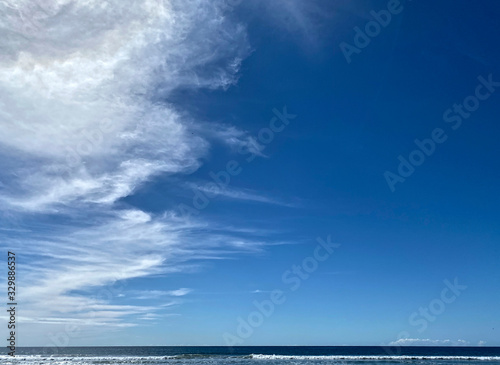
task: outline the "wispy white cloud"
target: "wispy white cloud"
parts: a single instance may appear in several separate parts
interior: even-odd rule
[[[113,326],[134,325],[134,318],[145,313],[162,314],[166,308],[182,304],[176,299],[152,306],[111,304],[114,299],[123,298],[146,299],[180,298],[190,293],[192,289],[184,288],[169,290],[146,290],[132,292],[132,296],[127,295],[126,280],[136,278],[182,271],[190,261],[204,259],[221,259],[237,252],[254,252],[262,247],[263,241],[233,235],[229,232],[211,232],[204,223],[171,221],[169,215],[155,217],[139,210],[128,210],[104,214],[95,212],[98,222],[82,227],[50,225],[39,231],[29,234],[23,233],[17,238],[10,236],[4,239],[16,247],[18,252],[25,252],[32,257],[24,266],[24,273],[19,282],[23,289],[23,312],[27,323],[40,324],[47,323],[49,318],[73,318],[75,326],[84,322],[87,326]],[[53,324],[62,324],[63,320],[49,320]]]
[[[245,189],[230,187],[229,186],[222,188],[218,185],[212,182],[200,184],[188,183],[185,185],[192,189],[201,191],[205,193],[210,197],[219,198],[217,197],[244,201],[257,202],[262,203],[292,207],[296,205],[291,203],[282,201],[263,194],[251,189]]]
[[[46,345],[48,333],[67,323],[90,328],[104,326],[121,328],[136,325],[138,317],[144,320],[167,315],[169,308],[180,303],[168,297],[178,298],[188,294],[189,289],[184,288],[155,293],[166,303],[153,306],[120,304],[128,298],[125,287],[128,281],[137,278],[198,269],[201,259],[221,259],[237,252],[254,252],[267,243],[261,239],[244,238],[233,232],[211,231],[203,221],[181,218],[172,212],[156,215],[134,208],[126,208],[121,201],[155,177],[184,174],[197,169],[212,140],[217,139],[233,147],[257,148],[247,134],[229,126],[217,126],[213,132],[168,101],[172,91],[181,88],[227,88],[237,81],[240,62],[250,53],[244,27],[224,16],[224,1],[147,0],[142,2],[51,0],[40,2],[8,0],[0,2],[0,12],[5,15],[0,23],[0,118],[3,127],[0,136],[0,212],[9,224],[0,231],[2,244],[26,254],[20,284],[23,288],[23,320],[32,336],[32,345]],[[261,199],[248,193],[240,194],[239,199]]]
[[[237,128],[236,126],[212,123],[210,124],[202,123],[197,126],[198,131],[209,138],[216,141],[221,142],[231,147],[234,152],[244,153],[266,158],[268,157],[263,152],[264,146],[258,142],[256,138],[252,136],[247,132]]]
[[[167,290],[166,295],[173,296],[177,297],[184,296],[192,292],[192,290],[188,288],[180,288],[180,289],[168,291]]]
[[[468,346],[470,343],[467,341],[460,339],[456,340],[444,339],[446,340],[441,340],[409,338],[402,338],[388,344],[391,346]]]
[[[167,291],[155,290],[148,290],[134,291],[135,296],[132,297],[135,299],[155,299],[160,298],[166,296],[180,297],[189,294],[192,290],[188,288],[181,288],[179,289]]]
[[[244,6],[247,6],[267,20],[269,26],[284,30],[286,31],[280,34],[292,36],[296,39],[301,39],[305,47],[316,47],[320,40],[320,36],[324,30],[325,25],[332,24],[332,20],[337,15],[332,6],[327,7],[321,6],[319,1],[315,0],[306,1],[302,0],[283,0],[267,1],[259,0],[261,1],[243,2]],[[341,4],[335,6],[340,8]]]
[[[138,319],[143,320],[156,320],[160,318],[161,318],[161,316],[157,314],[153,313],[146,313],[145,315],[138,317]]]
[[[169,93],[179,87],[227,87],[235,82],[239,63],[248,51],[244,28],[226,20],[217,3],[200,0],[192,2],[150,0],[125,6],[119,0],[109,1],[104,6],[93,2],[47,1],[37,9],[27,2],[7,1],[0,5],[2,12],[9,14],[0,31],[10,36],[2,38],[0,45],[5,52],[0,60],[0,99],[2,114],[2,131],[0,143],[8,147],[9,155],[18,167],[8,180],[2,200],[8,207],[22,210],[41,211],[76,202],[110,204],[132,192],[155,174],[191,171],[198,166],[197,160],[208,147],[203,137],[192,137],[188,130],[195,123],[186,116],[181,116],[174,106],[158,101],[168,97]]]

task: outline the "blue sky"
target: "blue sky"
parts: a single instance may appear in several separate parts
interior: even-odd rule
[[[271,1],[147,1],[135,4],[114,0],[101,4],[51,0],[43,10],[10,0],[2,4],[1,98],[0,173],[1,214],[0,241],[4,251],[14,250],[18,258],[19,345],[365,345],[500,345],[497,334],[500,329],[498,194],[499,177],[498,116],[500,72],[497,40],[500,6],[493,0],[473,4],[465,1]],[[272,303],[274,289],[281,293],[270,315],[259,311],[255,303]],[[308,275],[293,273],[294,265],[310,271]],[[373,22],[389,14],[386,26]],[[339,244],[325,248],[318,240]],[[346,44],[358,50],[346,55]],[[294,291],[291,276],[301,285]]]

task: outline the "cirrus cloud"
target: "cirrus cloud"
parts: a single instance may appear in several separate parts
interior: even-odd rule
[[[118,302],[128,297],[114,287],[117,283],[154,275],[199,270],[200,260],[225,258],[237,252],[256,252],[265,244],[262,240],[230,230],[214,232],[204,221],[180,218],[172,210],[157,214],[124,205],[121,199],[131,195],[156,176],[182,175],[196,170],[214,138],[232,146],[248,144],[248,135],[232,127],[220,126],[216,134],[168,100],[172,92],[181,88],[225,89],[237,82],[239,65],[249,52],[245,28],[224,15],[224,1],[147,0],[142,2],[51,0],[42,2],[7,0],[0,3],[0,11],[5,15],[0,22],[0,112],[2,131],[0,135],[0,210],[5,220],[0,234],[1,244],[24,253],[24,272],[20,284],[23,288],[23,320],[32,335],[30,345],[44,345],[58,327],[69,323],[77,326],[119,328],[137,325],[138,321],[170,316],[167,305],[134,305]],[[160,294],[178,298],[187,294],[190,289],[182,288]],[[110,288],[111,295],[100,295],[101,288]]]

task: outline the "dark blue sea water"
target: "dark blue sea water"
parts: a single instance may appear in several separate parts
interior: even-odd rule
[[[181,365],[315,365],[348,364],[383,365],[410,364],[435,365],[467,364],[500,365],[500,347],[358,347],[354,346],[328,347],[291,346],[287,347],[252,347],[66,347],[46,349],[33,347],[19,348],[15,357],[8,356],[4,350],[0,356],[0,364],[55,365],[125,364],[158,364]]]

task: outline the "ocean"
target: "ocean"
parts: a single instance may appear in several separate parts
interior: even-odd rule
[[[134,364],[202,365],[326,365],[337,364],[346,365],[351,364],[380,365],[415,364],[425,365],[478,364],[487,365],[500,364],[500,347],[368,347],[347,346],[333,347],[298,346],[207,347],[179,347],[65,347],[49,349],[31,347],[17,348],[15,357],[8,356],[5,348],[0,357],[0,364],[49,365]]]

